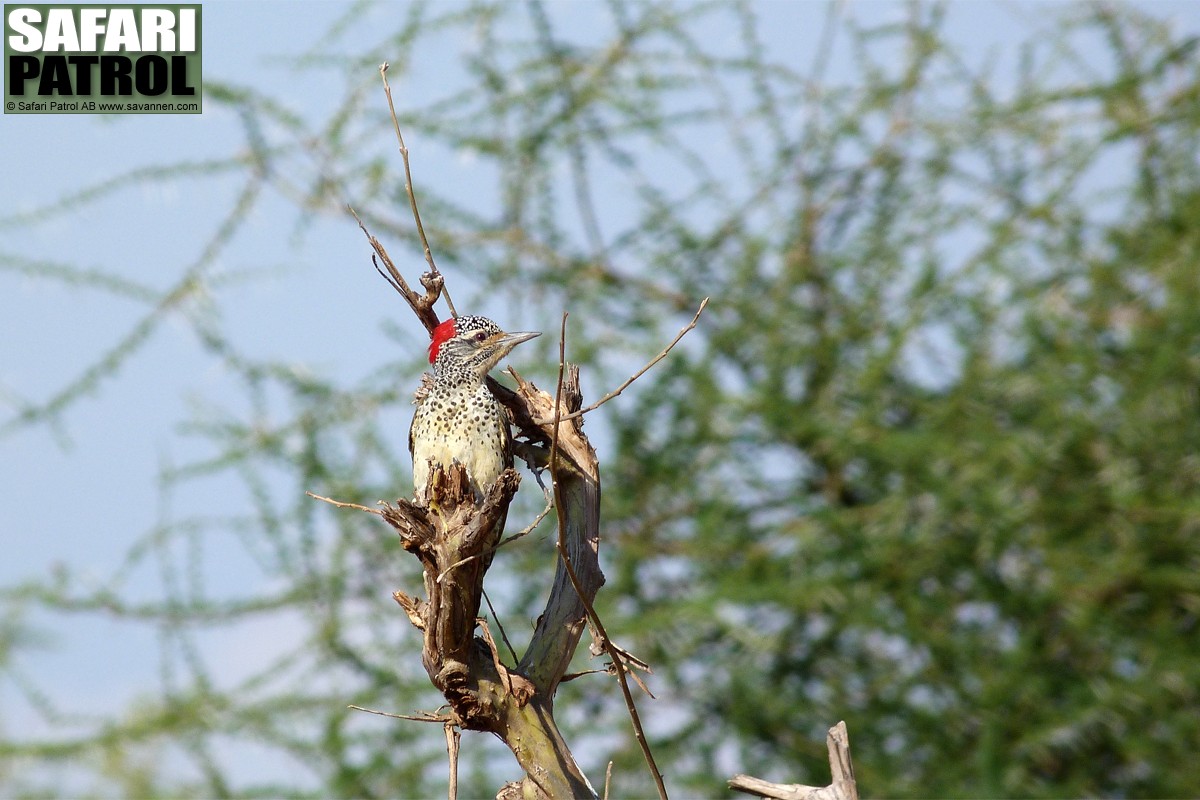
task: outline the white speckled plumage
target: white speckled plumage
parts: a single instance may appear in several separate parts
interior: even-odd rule
[[[518,344],[540,335],[535,332],[507,334],[491,320],[481,316],[464,316],[444,322],[434,331],[430,349],[430,360],[433,367],[432,378],[424,382],[414,399],[416,405],[409,442],[413,459],[414,487],[417,498],[423,498],[432,464],[447,468],[456,461],[464,466],[479,499],[502,472],[513,463],[511,437],[507,415],[485,384],[487,373]]]

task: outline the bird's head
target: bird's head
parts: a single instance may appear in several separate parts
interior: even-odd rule
[[[442,375],[459,372],[471,375],[482,381],[486,374],[518,344],[539,336],[541,332],[526,332],[506,333],[494,321],[482,316],[468,315],[446,320],[434,329],[429,350],[429,358],[436,374]]]

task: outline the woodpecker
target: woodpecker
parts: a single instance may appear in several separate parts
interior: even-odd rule
[[[417,499],[423,499],[432,464],[447,469],[455,460],[465,468],[479,502],[504,469],[513,465],[511,433],[506,413],[484,382],[488,372],[517,345],[539,336],[540,332],[505,333],[493,320],[480,316],[460,316],[441,323],[433,330],[429,353],[433,376],[425,380],[413,399],[416,408],[410,430],[409,445],[413,460],[414,488]]]

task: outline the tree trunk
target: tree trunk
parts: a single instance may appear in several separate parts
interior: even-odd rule
[[[522,782],[504,787],[499,795],[546,798],[595,797],[595,792],[579,769],[553,718],[554,693],[572,658],[585,625],[585,609],[560,557],[553,587],[527,651],[517,666],[505,666],[487,627],[480,628],[478,617],[484,577],[502,532],[500,528],[520,480],[515,470],[505,470],[478,507],[464,469],[455,463],[448,472],[435,470],[424,497],[385,506],[382,516],[399,532],[404,548],[418,556],[424,568],[425,600],[397,591],[394,596],[424,637],[422,661],[434,685],[443,693],[451,709],[452,721],[465,729],[491,732],[504,740],[527,775]],[[600,480],[596,456],[582,430],[582,417],[560,423],[555,462],[549,465],[554,483],[561,544],[590,603],[604,580],[598,564]],[[555,417],[554,398],[511,372],[518,385],[515,392],[489,380],[491,389],[510,412],[519,435],[547,448],[554,437],[552,422],[538,423]],[[581,408],[578,368],[569,367],[563,383],[561,417]]]

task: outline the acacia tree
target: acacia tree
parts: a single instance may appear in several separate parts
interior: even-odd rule
[[[211,360],[234,374],[247,402],[200,407],[185,430],[211,444],[214,455],[163,471],[163,494],[186,494],[223,475],[248,489],[245,510],[171,521],[141,536],[118,575],[89,590],[66,572],[6,589],[1,657],[7,681],[61,727],[32,739],[7,730],[0,748],[7,782],[31,792],[52,784],[39,769],[69,762],[129,794],[438,795],[445,789],[444,739],[416,724],[385,724],[346,705],[407,712],[442,702],[415,665],[422,642],[401,621],[385,589],[421,583],[416,565],[398,561],[395,538],[364,534],[364,519],[315,504],[303,490],[365,505],[410,484],[407,460],[388,446],[387,426],[415,383],[419,357],[348,384],[257,356],[213,310],[188,304],[203,291],[227,300],[212,266],[266,190],[294,200],[301,221],[354,204],[376,236],[418,247],[374,84],[379,61],[419,72],[423,49],[469,37],[462,90],[399,109],[403,129],[487,165],[486,206],[423,183],[422,214],[442,270],[474,280],[547,331],[566,307],[579,327],[572,354],[592,387],[614,386],[686,321],[701,297],[713,296],[703,325],[589,433],[607,449],[604,506],[608,584],[597,609],[615,638],[654,665],[655,711],[645,723],[662,771],[687,795],[716,795],[734,769],[781,781],[823,782],[825,727],[846,718],[855,736],[856,773],[866,792],[900,796],[1196,795],[1196,777],[1179,767],[1200,744],[1194,640],[1198,614],[1196,326],[1200,105],[1194,30],[1131,6],[1063,6],[993,65],[953,40],[945,21],[958,7],[916,4],[878,26],[834,4],[811,52],[779,54],[754,4],[610,4],[586,35],[570,29],[553,6],[409,5],[395,27],[365,46],[348,15],[297,69],[345,77],[345,102],[316,124],[246,87],[206,80],[210,102],[242,115],[247,155],[107,181],[40,211],[36,220],[64,218],[139,179],[182,183],[218,170],[243,180],[237,204],[168,293],[9,255],[4,270],[77,284],[145,304],[146,314],[61,393],[16,409],[6,431],[62,421],[112,369],[135,358],[166,320],[185,320]],[[38,611],[143,620],[161,634],[165,684],[123,715],[73,726],[22,662]],[[557,718],[588,775],[612,755],[617,794],[651,795],[620,699],[607,681],[586,678],[561,687]],[[201,646],[208,630],[266,616],[301,620],[294,648],[256,674],[225,686]],[[519,650],[554,565],[539,530],[498,557],[494,597]],[[232,530],[268,581],[262,591],[216,599],[200,580],[207,547]],[[256,742],[308,766],[307,784],[236,778],[219,748],[229,740]],[[462,794],[482,795],[512,776],[482,741],[462,751]],[[164,594],[150,601],[121,590],[129,572],[162,563]],[[180,753],[196,768],[190,780],[154,768],[160,751]],[[853,73],[836,77],[828,66],[844,56]],[[536,493],[516,516],[541,508]]]

